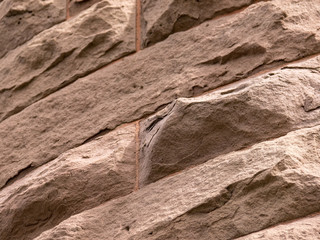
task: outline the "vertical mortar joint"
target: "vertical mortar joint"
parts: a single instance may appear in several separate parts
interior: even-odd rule
[[[136,123],[135,139],[136,149],[135,147],[136,167],[136,175],[134,191],[137,191],[139,188],[139,162],[140,142],[140,138],[139,134],[140,130],[140,121],[139,119]]]

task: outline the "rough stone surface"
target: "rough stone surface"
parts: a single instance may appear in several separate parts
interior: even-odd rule
[[[319,231],[320,227],[320,218],[319,214],[315,216],[308,217],[304,219],[297,220],[296,222],[286,223],[255,233],[245,236],[246,237],[237,238],[237,240],[273,240],[277,239],[290,240],[316,240],[320,239],[320,235]]]
[[[209,19],[241,8],[258,1],[250,0],[203,0],[199,1],[195,0],[188,1],[182,0],[142,0],[142,43],[143,47],[147,47],[168,37],[170,34],[186,30],[203,22]]]
[[[4,56],[9,51],[15,48],[29,40],[34,36],[42,31],[55,25],[65,20],[66,14],[66,0],[30,0],[26,1],[16,0],[5,0],[0,2],[0,31],[1,35],[0,40],[0,58]]]
[[[135,125],[131,125],[114,130],[106,135],[63,154],[58,158],[43,166],[38,168],[4,189],[0,193],[0,219],[5,220],[0,223],[0,232],[1,240],[24,239],[32,239],[43,231],[55,225],[74,214],[96,206],[110,199],[128,194],[133,191],[135,182]]]
[[[316,0],[114,0],[0,0],[0,160],[0,240],[55,239],[59,240],[150,239],[216,240],[249,239],[319,239],[320,187],[320,2]]]
[[[135,0],[127,0],[123,3],[116,0],[108,0],[97,4],[76,17],[45,31],[38,35],[29,42],[13,51],[0,61],[0,74],[2,77],[0,91],[0,121],[15,113],[19,112],[27,106],[82,77],[126,55],[135,51],[135,32],[134,28]]]
[[[304,216],[320,210],[319,200],[320,194],[320,154],[319,150],[320,138],[320,127],[295,131],[273,141],[259,143],[248,149],[220,156],[194,168],[173,176],[161,180],[127,196],[109,202],[71,217],[52,229],[41,234],[36,240],[53,239],[187,239],[217,239],[226,240],[252,233],[281,222]]]
[[[178,99],[165,109],[141,123],[142,128],[140,133],[141,139],[140,180],[142,185],[155,181],[171,173],[179,171],[190,166],[200,164],[213,157],[243,148],[258,142],[283,135],[293,130],[320,123],[320,100],[319,96],[320,86],[320,68],[309,69],[305,68],[297,68],[289,66],[278,71],[248,80],[230,88],[223,89],[199,97]]]
[[[72,17],[79,14],[81,12],[86,9],[90,7],[94,4],[103,0],[71,0],[69,6],[69,16]],[[122,4],[126,4],[125,2]]]
[[[0,123],[0,139],[7,139],[0,142],[0,169],[2,173],[0,177],[0,187],[4,186],[9,179],[28,166],[38,166],[55,158],[65,151],[81,144],[89,138],[105,129],[113,129],[120,124],[132,121],[155,112],[162,106],[169,103],[179,96],[184,97],[189,97],[219,86],[241,79],[259,70],[303,57],[318,52],[320,47],[318,24],[320,17],[318,13],[320,6],[318,1],[276,1],[264,2],[251,6],[241,13],[205,23],[188,31],[175,34],[164,41],[97,72],[81,79],[23,110]],[[314,77],[319,77],[315,72]],[[64,74],[68,73],[64,68]],[[319,62],[318,58],[314,61]]]

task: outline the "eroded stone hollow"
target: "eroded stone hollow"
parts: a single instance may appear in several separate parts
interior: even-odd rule
[[[0,0],[0,191],[0,240],[131,239],[209,239],[225,240],[238,239],[297,239],[308,240],[319,239],[320,211],[320,2],[316,0],[187,0],[32,0],[26,1]]]

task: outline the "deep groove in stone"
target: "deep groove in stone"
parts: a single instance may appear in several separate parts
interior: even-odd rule
[[[8,179],[2,188],[4,188],[12,184],[19,179],[20,179],[25,176],[30,172],[36,168],[30,164],[28,166],[24,168],[19,170],[17,174],[12,177]]]
[[[82,145],[95,140],[100,138],[102,136],[112,131],[111,129],[106,128],[101,130],[100,131],[87,139],[81,144],[79,145]]]

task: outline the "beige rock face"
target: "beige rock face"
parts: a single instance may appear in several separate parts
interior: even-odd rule
[[[3,76],[1,80],[0,95],[0,121],[15,113],[19,112],[27,106],[33,103],[59,89],[115,60],[135,51],[134,6],[135,0],[128,0],[124,2],[120,2],[115,0],[108,0],[100,3],[87,10],[80,15],[41,33],[26,44],[18,48],[0,61],[0,75]]]
[[[300,1],[296,3],[289,1],[274,1],[260,3],[250,7],[238,15],[204,23],[197,27],[185,32],[174,34],[165,41],[153,46],[108,67],[79,80],[5,120],[0,125],[0,139],[7,139],[0,142],[0,169],[3,173],[0,177],[0,187],[4,186],[9,179],[17,175],[19,171],[29,166],[38,166],[55,158],[65,151],[81,144],[89,138],[104,129],[113,129],[120,124],[133,121],[156,111],[164,105],[169,103],[178,97],[189,97],[219,86],[238,80],[259,70],[309,55],[320,50],[317,28],[320,16],[317,11],[320,7],[319,1]],[[65,75],[69,72],[63,67]]]
[[[308,217],[304,219],[300,219],[295,222],[282,224],[262,231],[245,236],[246,237],[237,238],[237,240],[272,240],[276,239],[295,240],[316,240],[320,239],[319,233],[320,223],[320,215],[315,215],[317,216]]]
[[[320,88],[319,73],[320,68],[316,69],[298,69],[290,66],[279,71],[251,79],[234,87],[220,90],[197,98],[183,98],[176,101],[161,112],[142,122],[141,138],[140,182],[144,185],[159,179],[171,173],[179,171],[190,166],[200,164],[213,157],[243,148],[264,140],[281,136],[295,129],[320,124],[320,112],[316,109],[320,107],[319,92]]]
[[[249,149],[220,156],[194,168],[161,180],[127,196],[105,203],[98,207],[73,216],[48,231],[41,234],[36,240],[53,239],[191,239],[231,239],[245,235],[284,221],[304,216],[312,212],[320,210],[319,200],[320,194],[320,160],[319,156],[320,128],[315,127],[297,131],[272,141],[257,144]]]
[[[65,20],[66,16],[66,0],[30,0],[26,1],[16,0],[5,0],[0,2],[0,31],[1,35],[0,40],[0,58],[4,56],[9,51],[15,48],[29,40],[34,36],[42,31],[55,25]]]
[[[223,1],[219,0],[203,0],[199,1],[171,0],[163,0],[159,1],[155,0],[142,0],[142,44],[144,47],[149,46],[166,38],[173,33],[186,30],[203,22],[208,19],[242,8],[258,1],[250,0],[227,0]]]
[[[0,236],[0,240],[112,240],[177,240],[285,239],[298,240],[320,239],[320,24],[320,2],[316,0],[105,0],[0,0]]]
[[[84,10],[88,8],[94,4],[103,0],[71,0],[69,6],[69,15],[72,17],[78,14]],[[126,4],[124,1],[123,4]]]
[[[1,221],[0,228],[1,240],[21,239],[32,239],[43,231],[48,229],[74,214],[96,206],[110,199],[128,194],[133,191],[135,182],[135,125],[130,125],[115,130],[99,139],[90,142],[68,152],[47,164],[33,171],[23,178],[16,181],[4,189],[0,193],[0,219],[6,221]]]

